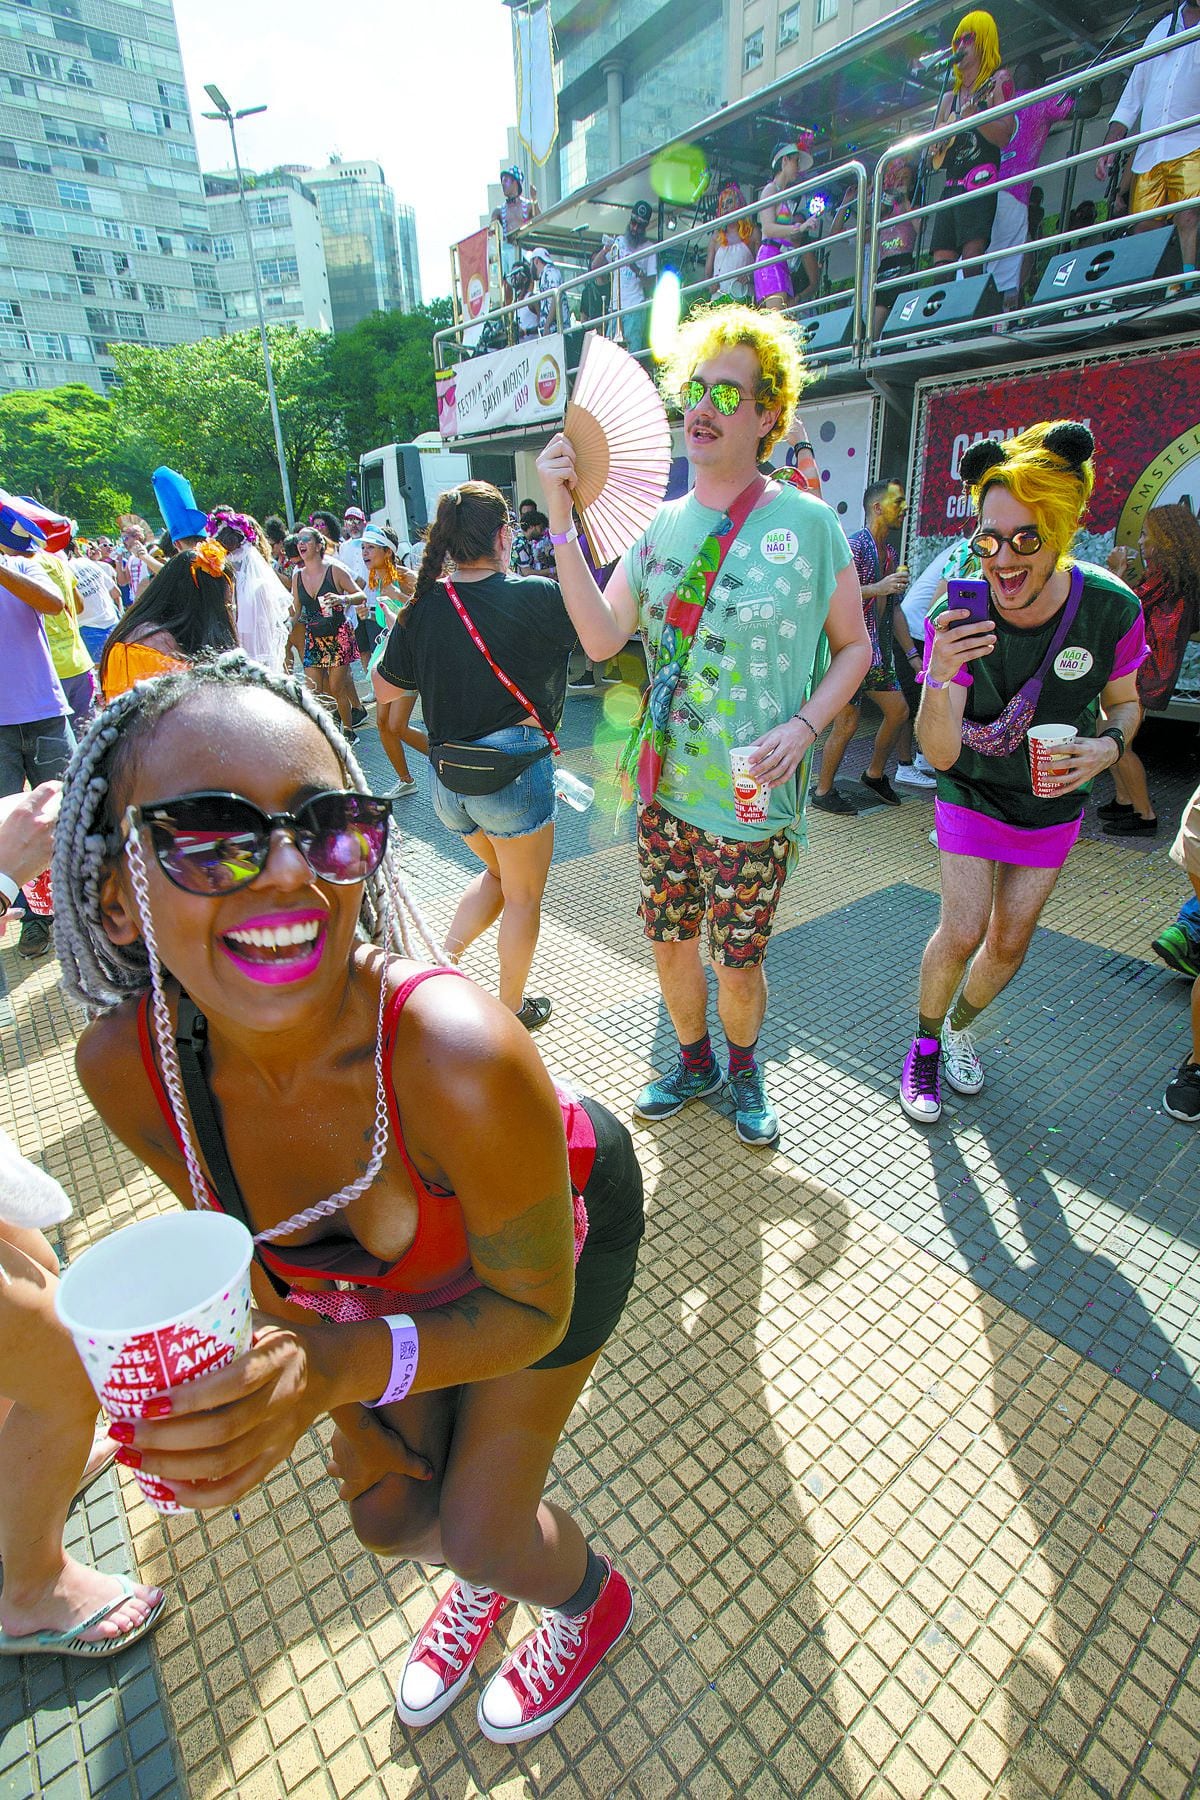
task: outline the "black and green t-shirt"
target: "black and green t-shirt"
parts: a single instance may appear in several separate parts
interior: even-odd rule
[[[1145,651],[1141,607],[1136,595],[1116,576],[1093,565],[1080,562],[1085,581],[1079,609],[1062,648],[1047,671],[1032,724],[1073,724],[1082,738],[1096,735],[1100,696],[1109,682],[1137,669]],[[1046,826],[1074,821],[1080,814],[1084,788],[1058,798],[1033,795],[1027,743],[1007,756],[986,757],[964,745],[954,767],[937,775],[938,798],[1018,826]],[[997,642],[993,653],[968,665],[974,682],[967,692],[965,718],[982,723],[993,722],[1024,683],[1036,674],[1061,621],[1061,610],[1040,626],[1024,630],[993,610]],[[950,603],[944,598],[928,614],[931,627]]]

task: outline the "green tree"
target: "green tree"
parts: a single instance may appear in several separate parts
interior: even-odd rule
[[[366,451],[387,443],[406,442],[437,426],[433,344],[434,332],[453,323],[450,300],[440,299],[411,313],[374,313],[347,332],[336,335],[330,347],[330,369],[342,421],[344,437],[354,459]]]
[[[163,349],[127,344],[112,346],[120,383],[114,394],[114,409],[122,432],[152,447],[155,459],[187,475],[202,506],[228,503],[261,517],[283,507],[259,334],[248,331]],[[315,331],[273,325],[268,331],[287,464],[297,515],[304,516],[313,506],[337,502],[344,489],[347,455],[330,372],[330,338]]]
[[[110,400],[79,383],[52,389],[14,392],[0,398],[0,475],[11,493],[30,495],[49,507],[76,519],[83,533],[111,532],[119,515],[146,501],[150,486],[124,455]]]

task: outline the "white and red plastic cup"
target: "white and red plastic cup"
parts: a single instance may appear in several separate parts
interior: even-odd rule
[[[254,1243],[244,1225],[222,1213],[176,1212],[135,1223],[100,1239],[66,1269],[56,1294],[56,1311],[69,1332],[108,1419],[134,1421],[158,1414],[153,1404],[173,1389],[227,1364],[250,1348],[251,1334],[249,1272]],[[137,1470],[134,1477],[145,1498],[160,1513],[184,1513],[168,1486],[154,1475]]]
[[[730,748],[731,775],[735,816],[740,824],[766,824],[770,788],[770,784],[763,782],[750,771],[751,751],[742,749]]]
[[[24,884],[23,890],[31,913],[36,916],[49,917],[53,915],[53,900],[50,869],[46,869],[33,880]]]
[[[1033,793],[1040,797],[1055,797],[1061,790],[1067,769],[1059,757],[1062,749],[1077,738],[1077,727],[1060,724],[1048,724],[1031,728],[1027,734],[1029,749]]]

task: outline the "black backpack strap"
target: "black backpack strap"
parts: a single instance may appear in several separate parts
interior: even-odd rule
[[[206,1018],[187,994],[181,991],[178,1005],[175,1040],[184,1091],[199,1147],[221,1210],[239,1221],[252,1233],[252,1228],[245,1202],[231,1164],[207,1077],[208,1031]],[[255,1256],[274,1289],[283,1298],[287,1297],[290,1288],[269,1267],[256,1247]]]

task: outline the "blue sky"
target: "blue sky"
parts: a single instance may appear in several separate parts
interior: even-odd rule
[[[509,13],[499,0],[402,0],[390,7],[353,0],[296,0],[271,8],[242,0],[174,0],[202,170],[230,166],[228,129],[199,116],[210,107],[203,84],[216,83],[235,109],[266,102],[269,112],[240,125],[237,140],[244,165],[263,169],[282,162],[325,163],[332,152],[347,160],[369,158],[381,163],[399,201],[416,208],[422,281],[426,299],[449,292],[448,244],[476,228],[506,152],[506,128],[516,120]]]

